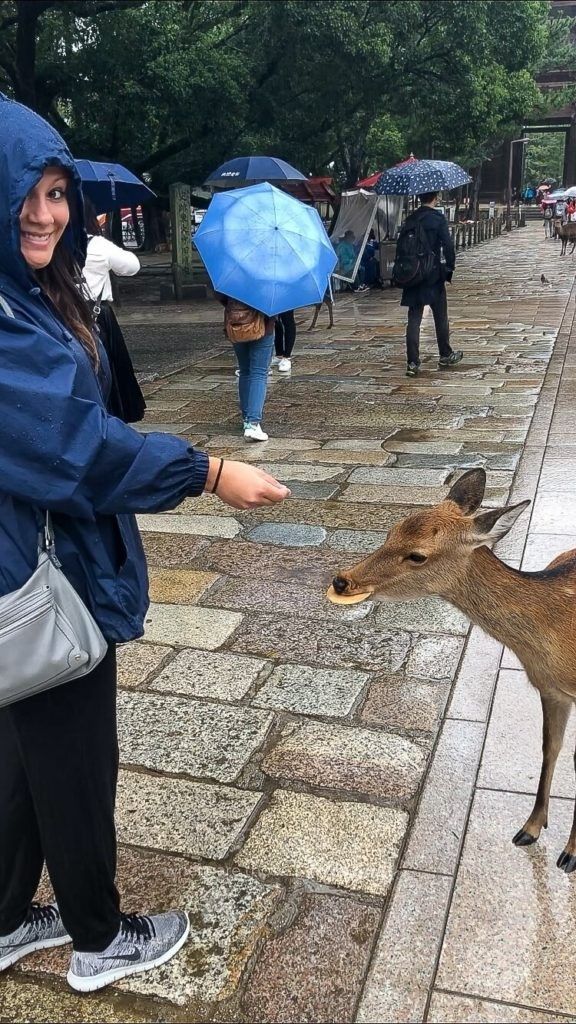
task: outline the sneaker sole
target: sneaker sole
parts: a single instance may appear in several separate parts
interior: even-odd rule
[[[42,940],[20,947],[12,953],[0,959],[0,971],[5,970],[14,964],[22,958],[39,950],[58,947],[69,943],[73,940],[67,935],[61,937],[48,940]]]
[[[187,940],[190,930],[190,924],[188,919],[186,930],[180,938],[172,947],[159,957],[153,960],[122,968],[118,968],[98,975],[84,978],[76,976],[69,970],[67,976],[67,982],[75,991],[86,993],[98,990],[133,974],[140,973],[162,966],[178,953]]]

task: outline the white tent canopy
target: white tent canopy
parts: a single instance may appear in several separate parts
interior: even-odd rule
[[[339,261],[333,276],[345,282],[352,283],[356,277],[365,247],[372,229],[378,242],[395,238],[401,222],[404,197],[379,195],[371,191],[360,189],[342,193],[338,217],[331,235],[331,240],[339,257]],[[347,232],[352,232],[353,239],[349,234],[348,246],[340,246]]]

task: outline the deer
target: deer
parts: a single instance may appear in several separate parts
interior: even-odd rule
[[[542,766],[536,798],[531,814],[512,840],[519,847],[534,844],[548,823],[549,798],[553,774],[572,705],[576,700],[576,549],[562,553],[540,572],[519,571],[500,560],[488,547],[506,535],[531,501],[489,510],[480,510],[486,486],[486,472],[478,467],[462,474],[439,505],[415,511],[391,528],[384,545],[349,569],[336,574],[326,596],[335,603],[357,603],[367,599],[407,601],[433,595],[441,596],[517,655],[532,685],[539,691],[543,713]],[[556,864],[566,874],[576,870],[576,812],[568,841]]]
[[[555,229],[556,237],[560,238],[562,243],[561,248],[561,256],[566,254],[567,245],[570,240],[572,243],[572,247],[570,253],[571,256],[576,246],[576,222],[570,222],[563,224],[559,219],[555,223]]]

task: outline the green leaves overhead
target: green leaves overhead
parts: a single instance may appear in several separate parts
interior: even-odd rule
[[[306,172],[334,173],[345,185],[408,154],[446,156],[472,165],[519,125],[543,98],[534,81],[535,70],[554,65],[552,54],[574,61],[567,45],[567,19],[550,19],[548,0],[269,0],[102,0],[51,2],[0,0],[0,87],[33,106],[62,130],[77,155],[119,160],[139,172],[150,172],[154,186],[162,190],[177,177],[198,185],[221,160],[256,150],[284,157]]]

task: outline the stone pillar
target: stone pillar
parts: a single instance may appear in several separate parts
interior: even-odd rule
[[[563,179],[563,185],[568,188],[576,183],[576,124],[572,123],[566,133],[566,141],[564,158]]]
[[[193,279],[192,264],[191,219],[191,195],[189,185],[182,183],[175,183],[170,185],[169,193],[170,203],[172,257],[172,270],[175,298],[180,301],[184,295],[184,287],[191,284]]]

